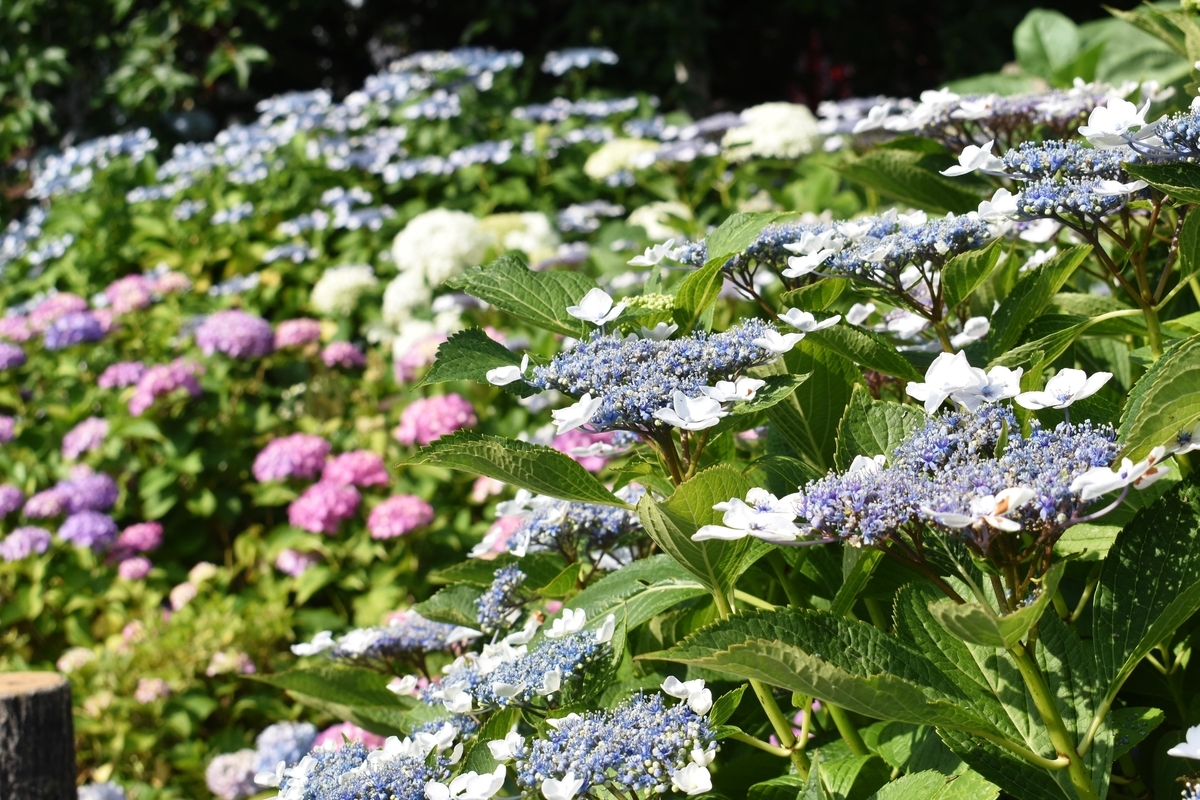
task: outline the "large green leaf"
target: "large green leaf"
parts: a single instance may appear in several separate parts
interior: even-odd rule
[[[324,665],[315,667],[299,668],[279,673],[248,676],[253,680],[268,684],[287,691],[306,705],[326,711],[338,718],[348,720],[379,734],[394,734],[406,729],[407,714],[416,704],[412,698],[400,697],[386,688],[387,677],[375,671],[363,668]]]
[[[859,375],[852,361],[834,352],[807,341],[802,341],[790,353],[771,367],[777,370],[811,374],[811,378],[783,401],[767,410],[767,415],[772,427],[803,460],[822,473],[833,467],[838,423],[850,399],[853,387]]]
[[[682,602],[707,593],[705,586],[695,580],[687,570],[667,555],[658,555],[645,559],[637,560],[602,578],[571,599],[566,606],[585,610],[589,619],[602,618],[624,606],[627,626],[632,629]]]
[[[1068,17],[1057,11],[1038,8],[1029,12],[1014,31],[1013,42],[1017,61],[1024,72],[1054,82],[1063,69],[1071,65],[1080,49],[1081,43],[1078,27]]]
[[[408,465],[427,464],[457,469],[484,475],[533,492],[566,500],[621,506],[627,505],[614,496],[590,473],[568,455],[549,447],[467,431],[460,431],[450,436],[444,436],[423,448],[403,463]]]
[[[866,388],[860,385],[855,387],[853,394],[838,427],[838,443],[835,459],[835,467],[840,471],[847,471],[856,456],[873,457],[882,453],[890,459],[892,453],[912,431],[924,424],[927,418],[920,408],[893,402],[874,401]]]
[[[972,250],[957,255],[948,262],[941,271],[941,281],[946,309],[953,309],[970,296],[972,292],[988,278],[998,263],[1002,251],[998,240],[982,250]]]
[[[1119,433],[1125,455],[1134,460],[1141,460],[1156,446],[1166,444],[1180,433],[1191,429],[1200,418],[1200,349],[1200,333],[1171,346],[1146,372],[1134,385],[1122,419]]]
[[[595,282],[582,273],[571,271],[532,272],[517,256],[506,255],[487,265],[475,268],[447,282],[447,286],[467,293],[513,315],[523,321],[556,333],[577,337],[587,332],[589,325],[567,314],[567,307],[577,304],[589,290],[596,288]]]
[[[783,293],[780,298],[780,304],[785,307],[796,307],[811,312],[824,311],[849,287],[850,281],[844,278],[826,278],[809,285]]]
[[[414,610],[425,618],[439,622],[473,628],[478,626],[478,613],[475,602],[483,593],[480,589],[469,584],[458,584],[442,589],[428,599],[414,606]]]
[[[699,269],[688,275],[680,285],[675,297],[672,315],[683,334],[690,333],[703,315],[716,300],[724,283],[725,276],[721,268],[724,261],[710,261]]]
[[[1053,565],[1044,577],[1039,593],[1034,601],[1007,615],[998,615],[992,608],[976,603],[959,604],[946,598],[930,604],[930,612],[945,629],[966,643],[1006,649],[1014,646],[1025,638],[1034,624],[1040,620],[1056,591],[1065,569],[1066,562],[1060,561]]]
[[[1092,616],[1092,639],[1096,654],[1099,687],[1105,698],[1111,700],[1140,661],[1156,646],[1166,640],[1200,608],[1200,488],[1193,480],[1182,482],[1146,509],[1141,510],[1119,535],[1103,564],[1094,597]]]
[[[1114,742],[1114,761],[1130,751],[1141,742],[1164,721],[1165,715],[1162,710],[1155,708],[1128,707],[1111,711],[1110,724],[1113,730]]]
[[[821,346],[850,359],[865,368],[912,381],[923,381],[923,375],[882,336],[858,327],[847,324],[840,324],[808,334],[807,338]]]
[[[869,800],[995,800],[999,794],[999,788],[989,782],[979,774],[969,771],[958,775],[948,776],[936,771],[925,771],[906,775],[882,788]]]
[[[783,607],[774,611],[743,613],[701,629],[676,646],[664,652],[649,654],[645,658],[674,661],[745,679],[753,679],[819,699],[874,718],[951,727],[995,731],[995,727],[969,709],[969,699],[918,650],[868,624],[846,620],[825,612]]]
[[[809,783],[798,775],[784,775],[749,786],[746,796],[747,800],[798,800],[799,795]]]
[[[933,770],[947,777],[966,771],[966,764],[945,746],[933,728],[890,721],[879,732],[876,748],[881,757],[895,769],[909,773]]]
[[[1159,164],[1125,164],[1126,169],[1131,175],[1144,180],[1169,195],[1179,204],[1187,204],[1200,203],[1200,165],[1186,162]]]
[[[965,213],[976,209],[981,198],[969,190],[964,183],[954,181],[939,174],[937,168],[944,159],[912,151],[889,149],[877,149],[840,167],[838,171],[850,180],[876,190],[886,196],[929,211]]]
[[[1091,251],[1088,246],[1078,246],[1058,254],[1017,282],[1012,291],[1001,303],[992,318],[991,333],[988,337],[990,359],[995,359],[1004,354],[1014,346],[1027,326],[1038,316],[1071,275],[1083,262]]]
[[[521,357],[489,337],[481,329],[471,328],[454,334],[438,348],[436,359],[419,385],[462,380],[466,380],[487,383],[486,373],[494,368],[521,364]],[[505,387],[524,396],[538,391],[522,381],[517,381]]]
[[[712,509],[715,504],[737,497],[744,497],[751,487],[749,481],[739,472],[727,465],[720,465],[701,472],[680,486],[666,502],[659,504],[646,494],[638,504],[638,515],[648,534],[663,551],[694,576],[710,591],[726,595],[730,593],[738,576],[758,557],[764,552],[762,543],[750,537],[734,541],[711,540],[698,542],[692,540],[692,535],[704,525],[721,523],[722,514]]]

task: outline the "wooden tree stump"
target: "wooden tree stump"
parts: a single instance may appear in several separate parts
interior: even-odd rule
[[[70,685],[62,675],[50,672],[21,672],[17,673],[0,673],[0,800],[75,800],[77,793],[75,782],[76,773]]]

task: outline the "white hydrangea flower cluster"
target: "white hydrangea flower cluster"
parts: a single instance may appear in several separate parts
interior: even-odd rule
[[[531,264],[554,257],[557,249],[561,243],[561,239],[552,222],[546,215],[539,212],[497,213],[483,218],[480,222],[481,226],[491,234],[500,249],[505,251],[516,250],[525,253]]]
[[[346,316],[354,312],[363,293],[375,289],[379,283],[370,265],[343,265],[326,269],[311,291],[309,304],[319,313],[330,316]]]
[[[658,142],[646,139],[618,138],[605,143],[590,156],[585,163],[584,170],[586,175],[596,181],[604,182],[620,173],[635,169],[643,163],[638,157],[656,151],[659,146]]]
[[[739,162],[755,157],[793,159],[809,153],[815,149],[821,138],[815,117],[806,106],[783,102],[773,102],[752,107],[742,112],[743,125],[728,130],[721,141],[726,156],[730,161]]]
[[[429,305],[433,290],[450,278],[483,261],[494,242],[493,237],[474,216],[466,212],[444,209],[434,209],[413,218],[394,240],[392,252],[399,274],[386,288],[383,301],[383,315],[385,323],[398,327],[410,319],[412,309]]]

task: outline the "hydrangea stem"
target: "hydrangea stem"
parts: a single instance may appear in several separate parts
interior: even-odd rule
[[[825,707],[829,710],[830,716],[843,739],[853,754],[858,756],[869,755],[870,751],[845,710],[838,706],[826,703]]]
[[[1078,800],[1100,800],[1093,787],[1090,774],[1075,746],[1055,703],[1054,696],[1039,669],[1023,645],[1018,645],[1008,651],[1020,671],[1053,745],[1059,755],[1068,759],[1067,771]]]

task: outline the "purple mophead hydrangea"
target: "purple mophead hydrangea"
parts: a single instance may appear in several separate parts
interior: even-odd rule
[[[345,368],[360,368],[366,366],[366,358],[364,353],[355,345],[349,342],[341,341],[335,341],[327,345],[321,352],[321,358],[325,365],[330,368],[338,367]]]
[[[238,309],[230,309],[214,313],[205,320],[196,331],[195,340],[198,347],[208,356],[218,352],[237,359],[247,359],[269,355],[274,349],[274,332],[266,320]]]
[[[95,314],[85,311],[66,313],[54,320],[47,328],[44,335],[44,346],[51,351],[60,350],[77,344],[100,341],[105,335],[105,326]]]
[[[102,446],[110,430],[110,426],[107,419],[100,417],[89,417],[78,424],[64,436],[61,449],[63,458],[67,460],[74,460],[84,453],[91,452]]]
[[[310,318],[298,318],[279,323],[274,334],[274,344],[275,350],[303,346],[320,340],[321,334],[321,324],[318,320]]]
[[[88,547],[96,551],[104,550],[117,537],[117,526],[111,517],[97,511],[87,510],[70,515],[59,528],[58,535],[62,540],[83,547]]]
[[[322,437],[301,433],[296,433],[273,440],[259,452],[255,459],[252,470],[257,481],[261,482],[285,480],[289,478],[312,479],[318,476],[321,472],[331,448],[330,443]]]

